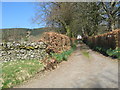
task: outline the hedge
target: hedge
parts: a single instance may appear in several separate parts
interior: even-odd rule
[[[107,49],[112,48],[110,49],[120,48],[120,29],[117,29],[111,32],[106,33],[94,36],[89,37],[85,37],[84,40],[84,42],[90,45],[92,46],[90,47],[96,47],[96,46],[104,48],[109,48]]]

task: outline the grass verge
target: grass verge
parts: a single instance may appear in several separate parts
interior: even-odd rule
[[[15,61],[12,61],[6,62],[2,64],[2,72],[3,84],[2,88],[12,88],[13,86],[18,85],[22,82],[28,79],[33,76],[38,72],[44,69],[44,66],[40,61],[36,60],[19,60]]]
[[[74,48],[69,49],[71,50],[64,51],[61,53],[51,53],[52,58],[53,58],[59,62],[66,61],[67,61],[69,55],[71,55],[71,53],[76,49]]]
[[[82,51],[82,54],[88,58],[90,57],[89,52],[85,51]]]
[[[120,48],[113,49],[105,47],[107,48],[104,47],[96,46],[95,46],[91,43],[87,42],[85,43],[93,50],[99,52],[104,55],[107,56],[109,56],[113,58],[118,58],[116,59],[120,60]]]

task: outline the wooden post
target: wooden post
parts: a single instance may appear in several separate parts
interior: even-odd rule
[[[116,50],[118,47],[118,34],[117,32],[114,34],[116,46]]]

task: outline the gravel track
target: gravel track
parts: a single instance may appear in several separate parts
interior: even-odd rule
[[[58,66],[56,69],[46,73],[45,74],[41,76],[42,75],[34,76],[36,77],[29,80],[28,81],[28,82],[22,84],[22,85],[16,87],[19,88],[118,88],[118,60],[109,58],[110,57],[106,57],[98,53],[93,51],[86,46],[87,45],[81,44],[79,44],[77,49],[68,59],[68,61],[64,61],[58,65]],[[85,56],[83,53],[83,51],[88,52],[89,56],[90,57]]]

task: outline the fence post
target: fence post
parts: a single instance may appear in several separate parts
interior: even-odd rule
[[[118,37],[118,30],[114,35],[115,37],[116,49],[119,47],[118,44],[119,40],[118,42],[119,35]]]
[[[120,31],[117,32],[118,40],[118,48],[120,48]]]

